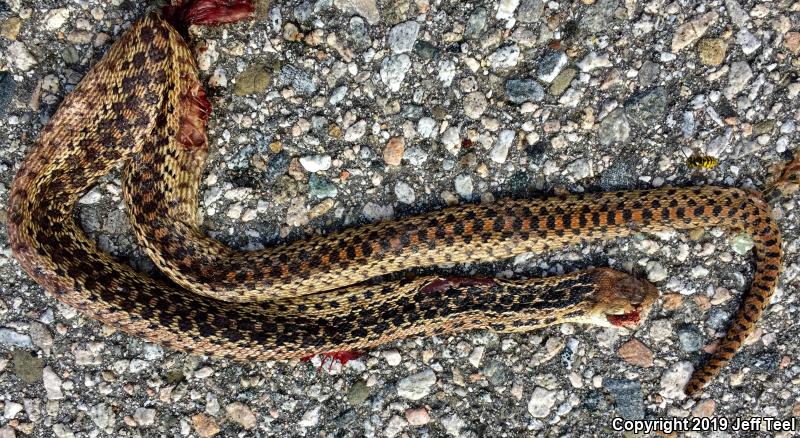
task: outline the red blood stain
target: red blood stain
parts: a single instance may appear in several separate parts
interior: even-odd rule
[[[620,315],[606,315],[607,320],[613,325],[619,327],[630,327],[634,326],[639,323],[640,319],[640,315],[639,311],[635,311]]]
[[[253,14],[255,7],[252,0],[192,0],[175,6],[166,6],[162,9],[164,17],[177,28],[185,30],[190,25],[198,25],[211,26],[237,22],[248,18]]]
[[[321,370],[324,365],[328,363],[328,370],[330,370],[335,362],[339,362],[344,367],[349,361],[357,359],[363,355],[362,352],[351,350],[342,350],[344,351],[326,352],[320,353],[323,358],[318,370]],[[301,358],[301,362],[307,362],[312,360],[317,354],[311,354]]]
[[[207,121],[211,111],[211,105],[207,97],[204,89],[199,85],[181,97],[181,104],[185,111],[181,117],[179,133],[179,139],[182,146],[188,149],[199,146],[205,145],[206,139],[205,132]]]

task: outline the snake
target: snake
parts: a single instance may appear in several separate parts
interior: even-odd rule
[[[415,216],[364,225],[250,252],[235,251],[205,236],[198,227],[197,193],[208,146],[205,130],[210,106],[185,37],[187,24],[217,24],[235,21],[249,15],[248,2],[201,0],[183,8],[150,12],[129,27],[64,100],[28,152],[12,184],[8,208],[8,234],[12,252],[22,268],[52,296],[88,316],[130,334],[178,350],[244,361],[299,358],[316,352],[369,348],[410,336],[434,336],[477,328],[512,334],[566,322],[630,328],[644,319],[659,294],[652,284],[609,268],[596,268],[555,277],[522,280],[437,276],[370,281],[377,276],[440,264],[496,260],[643,233],[714,226],[752,236],[755,262],[755,276],[716,351],[694,372],[684,391],[696,396],[736,354],[769,303],[781,273],[781,237],[769,205],[757,191],[729,187],[701,186],[575,194],[455,206]],[[100,251],[73,218],[79,197],[122,163],[124,199],[137,241],[167,278],[142,273]]]

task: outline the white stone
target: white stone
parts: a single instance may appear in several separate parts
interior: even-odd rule
[[[394,190],[397,197],[398,201],[407,204],[413,204],[415,200],[415,192],[413,188],[408,184],[402,181],[398,181],[395,186]]]
[[[455,177],[455,190],[462,198],[467,199],[471,199],[473,192],[473,182],[471,176],[463,174],[461,174]]]
[[[749,55],[755,52],[761,47],[761,43],[751,32],[746,29],[742,29],[737,33],[736,37],[736,41],[739,45],[745,55]]]
[[[499,133],[498,139],[490,153],[490,159],[497,163],[503,163],[506,161],[509,150],[515,138],[516,134],[515,130],[504,130]]]
[[[388,87],[390,91],[395,92],[399,91],[407,72],[411,66],[411,59],[406,53],[385,57],[381,64],[380,77],[382,82]]]
[[[74,434],[69,427],[63,424],[59,423],[52,426],[53,434],[58,438],[75,438]]]
[[[298,424],[302,428],[309,428],[314,426],[318,424],[320,415],[321,406],[317,406],[317,407],[305,412],[302,417]]]
[[[198,379],[204,379],[209,377],[213,375],[214,374],[214,370],[210,367],[204,367],[194,372],[194,377]]]
[[[495,18],[499,20],[508,20],[514,18],[514,13],[518,6],[521,0],[500,0]]]
[[[380,18],[380,14],[376,4],[376,0],[334,0],[333,5],[347,14],[353,14],[358,15],[366,19],[369,24],[372,25],[378,24]]]
[[[726,97],[730,99],[730,98],[734,97],[744,90],[749,85],[753,75],[750,65],[745,61],[738,61],[731,64],[728,74],[728,86],[725,90]]]
[[[384,435],[388,438],[393,438],[400,434],[407,425],[408,424],[406,420],[398,415],[393,415],[389,420],[385,429],[384,430]]]
[[[28,71],[31,67],[37,63],[37,61],[24,44],[18,41],[13,41],[8,47],[9,57],[13,62],[16,67],[22,71]]]
[[[413,48],[419,33],[419,24],[415,21],[408,21],[395,25],[388,34],[388,44],[391,50],[396,54],[410,52]]]
[[[531,398],[528,404],[528,412],[535,418],[544,418],[548,416],[556,401],[556,391],[548,390],[542,387],[537,386],[534,390]]]
[[[458,127],[450,127],[445,130],[441,137],[441,141],[444,146],[446,151],[452,155],[457,156],[461,148],[461,141],[459,129]]]
[[[517,65],[520,55],[520,50],[518,45],[514,43],[500,47],[487,58],[493,70],[502,70],[511,68]]]
[[[422,117],[418,122],[417,127],[417,131],[421,138],[430,138],[435,135],[437,125],[436,120],[430,117]]]
[[[51,367],[48,366],[43,369],[43,382],[46,393],[47,400],[61,400],[65,398],[61,390],[62,382],[58,375],[53,371]]]
[[[468,360],[475,368],[479,367],[483,358],[485,350],[485,346],[476,346],[473,350],[468,358]]]
[[[398,350],[392,349],[393,350],[388,350],[381,352],[388,365],[393,366],[398,366],[401,362],[401,355]]]
[[[652,322],[649,333],[652,338],[657,341],[663,341],[667,339],[672,335],[673,331],[673,327],[671,321],[667,319],[659,319]]]
[[[362,211],[365,218],[370,221],[373,222],[390,219],[394,216],[394,211],[391,205],[382,206],[377,204],[373,202],[368,202],[364,207]]]
[[[569,179],[573,181],[579,181],[583,179],[587,178],[591,176],[591,167],[588,161],[584,158],[580,158],[568,164],[566,168],[567,174]]]
[[[309,172],[315,172],[328,170],[331,167],[332,161],[331,157],[328,155],[314,155],[310,156],[304,156],[299,159],[300,163],[305,170]]]
[[[737,0],[725,0],[725,8],[732,21],[736,26],[740,27],[745,27],[749,23],[750,19],[746,11],[742,7]]]
[[[602,68],[612,67],[613,65],[607,53],[600,55],[595,52],[591,52],[575,65],[583,72],[589,72],[595,69]]]
[[[411,400],[418,400],[423,398],[429,394],[432,386],[436,383],[436,375],[430,368],[402,379],[397,384],[397,391],[399,396]]]
[[[367,122],[364,120],[359,120],[359,121],[350,126],[345,132],[344,136],[344,140],[348,142],[354,142],[360,139],[364,136],[366,132]]]
[[[646,266],[647,273],[647,277],[648,281],[655,283],[660,282],[666,279],[668,275],[668,273],[661,263],[654,261],[649,261]]]
[[[44,17],[45,29],[50,30],[55,30],[61,28],[64,23],[69,19],[70,14],[69,9],[65,8],[58,8],[49,11]]]
[[[488,103],[485,96],[480,91],[474,91],[467,94],[463,100],[462,104],[463,104],[465,115],[472,119],[479,119],[487,109]]]
[[[692,278],[703,278],[708,276],[709,272],[710,271],[706,268],[701,266],[696,266],[692,269],[691,274]]]
[[[146,361],[139,359],[134,359],[129,362],[128,370],[129,372],[135,374],[140,372],[149,367],[150,364]]]
[[[442,424],[445,428],[447,434],[455,437],[460,435],[461,431],[466,425],[465,421],[455,414],[452,415],[441,420]]]
[[[685,399],[684,389],[689,380],[694,368],[691,362],[683,361],[675,364],[666,371],[664,373],[661,378],[659,394],[664,397],[670,399]]]
[[[442,60],[439,64],[439,69],[438,78],[444,86],[449,87],[456,73],[456,66],[454,62],[450,60]]]
[[[4,415],[5,419],[9,420],[15,418],[17,414],[23,410],[23,406],[22,404],[10,401],[6,401],[4,408]]]
[[[104,403],[100,403],[89,409],[88,415],[99,429],[103,430],[114,426],[115,422],[114,414],[110,406]]]
[[[102,193],[95,187],[79,199],[79,204],[88,205],[95,204],[100,201],[102,197]]]
[[[411,148],[406,148],[404,152],[403,157],[408,163],[414,166],[420,166],[426,161],[428,157],[428,153],[422,149],[415,146],[409,147]]]
[[[23,334],[7,328],[0,328],[0,345],[23,348],[32,348],[33,344],[31,339],[29,335]]]
[[[149,426],[153,424],[155,420],[156,410],[154,409],[140,407],[135,410],[133,417],[135,421],[140,427],[144,427]]]

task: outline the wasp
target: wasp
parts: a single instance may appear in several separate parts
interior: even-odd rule
[[[686,159],[685,164],[691,169],[704,169],[708,170],[713,169],[718,166],[719,162],[718,158],[703,151],[697,147],[689,147],[680,149]],[[691,155],[689,155],[687,149],[691,151]]]
[[[696,153],[687,158],[686,163],[689,168],[696,169],[713,169],[719,164],[719,160],[715,157],[708,155],[704,155]]]

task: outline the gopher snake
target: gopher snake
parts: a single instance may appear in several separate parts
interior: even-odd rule
[[[420,216],[362,227],[252,253],[236,253],[204,237],[196,228],[197,187],[206,149],[205,122],[209,108],[190,52],[180,34],[161,16],[152,12],[131,26],[64,101],[27,156],[13,183],[9,208],[8,233],[13,252],[25,270],[58,299],[103,322],[168,347],[243,360],[299,357],[312,352],[368,347],[415,334],[431,335],[476,328],[513,332],[569,321],[621,326],[637,322],[657,296],[651,286],[609,269],[597,269],[555,278],[515,281],[424,278],[372,285],[354,284],[375,275],[431,264],[505,258],[516,254],[660,230],[716,226],[748,232],[755,240],[756,274],[751,288],[714,356],[694,374],[685,391],[693,395],[733,357],[768,303],[781,270],[780,234],[765,202],[755,193],[735,188],[695,187],[576,195],[450,208]],[[72,211],[80,195],[121,162],[130,162],[125,172],[125,196],[137,236],[157,264],[180,285],[205,293],[198,296],[179,286],[158,281],[117,262],[96,249],[73,219]],[[183,16],[192,23],[224,21]]]

